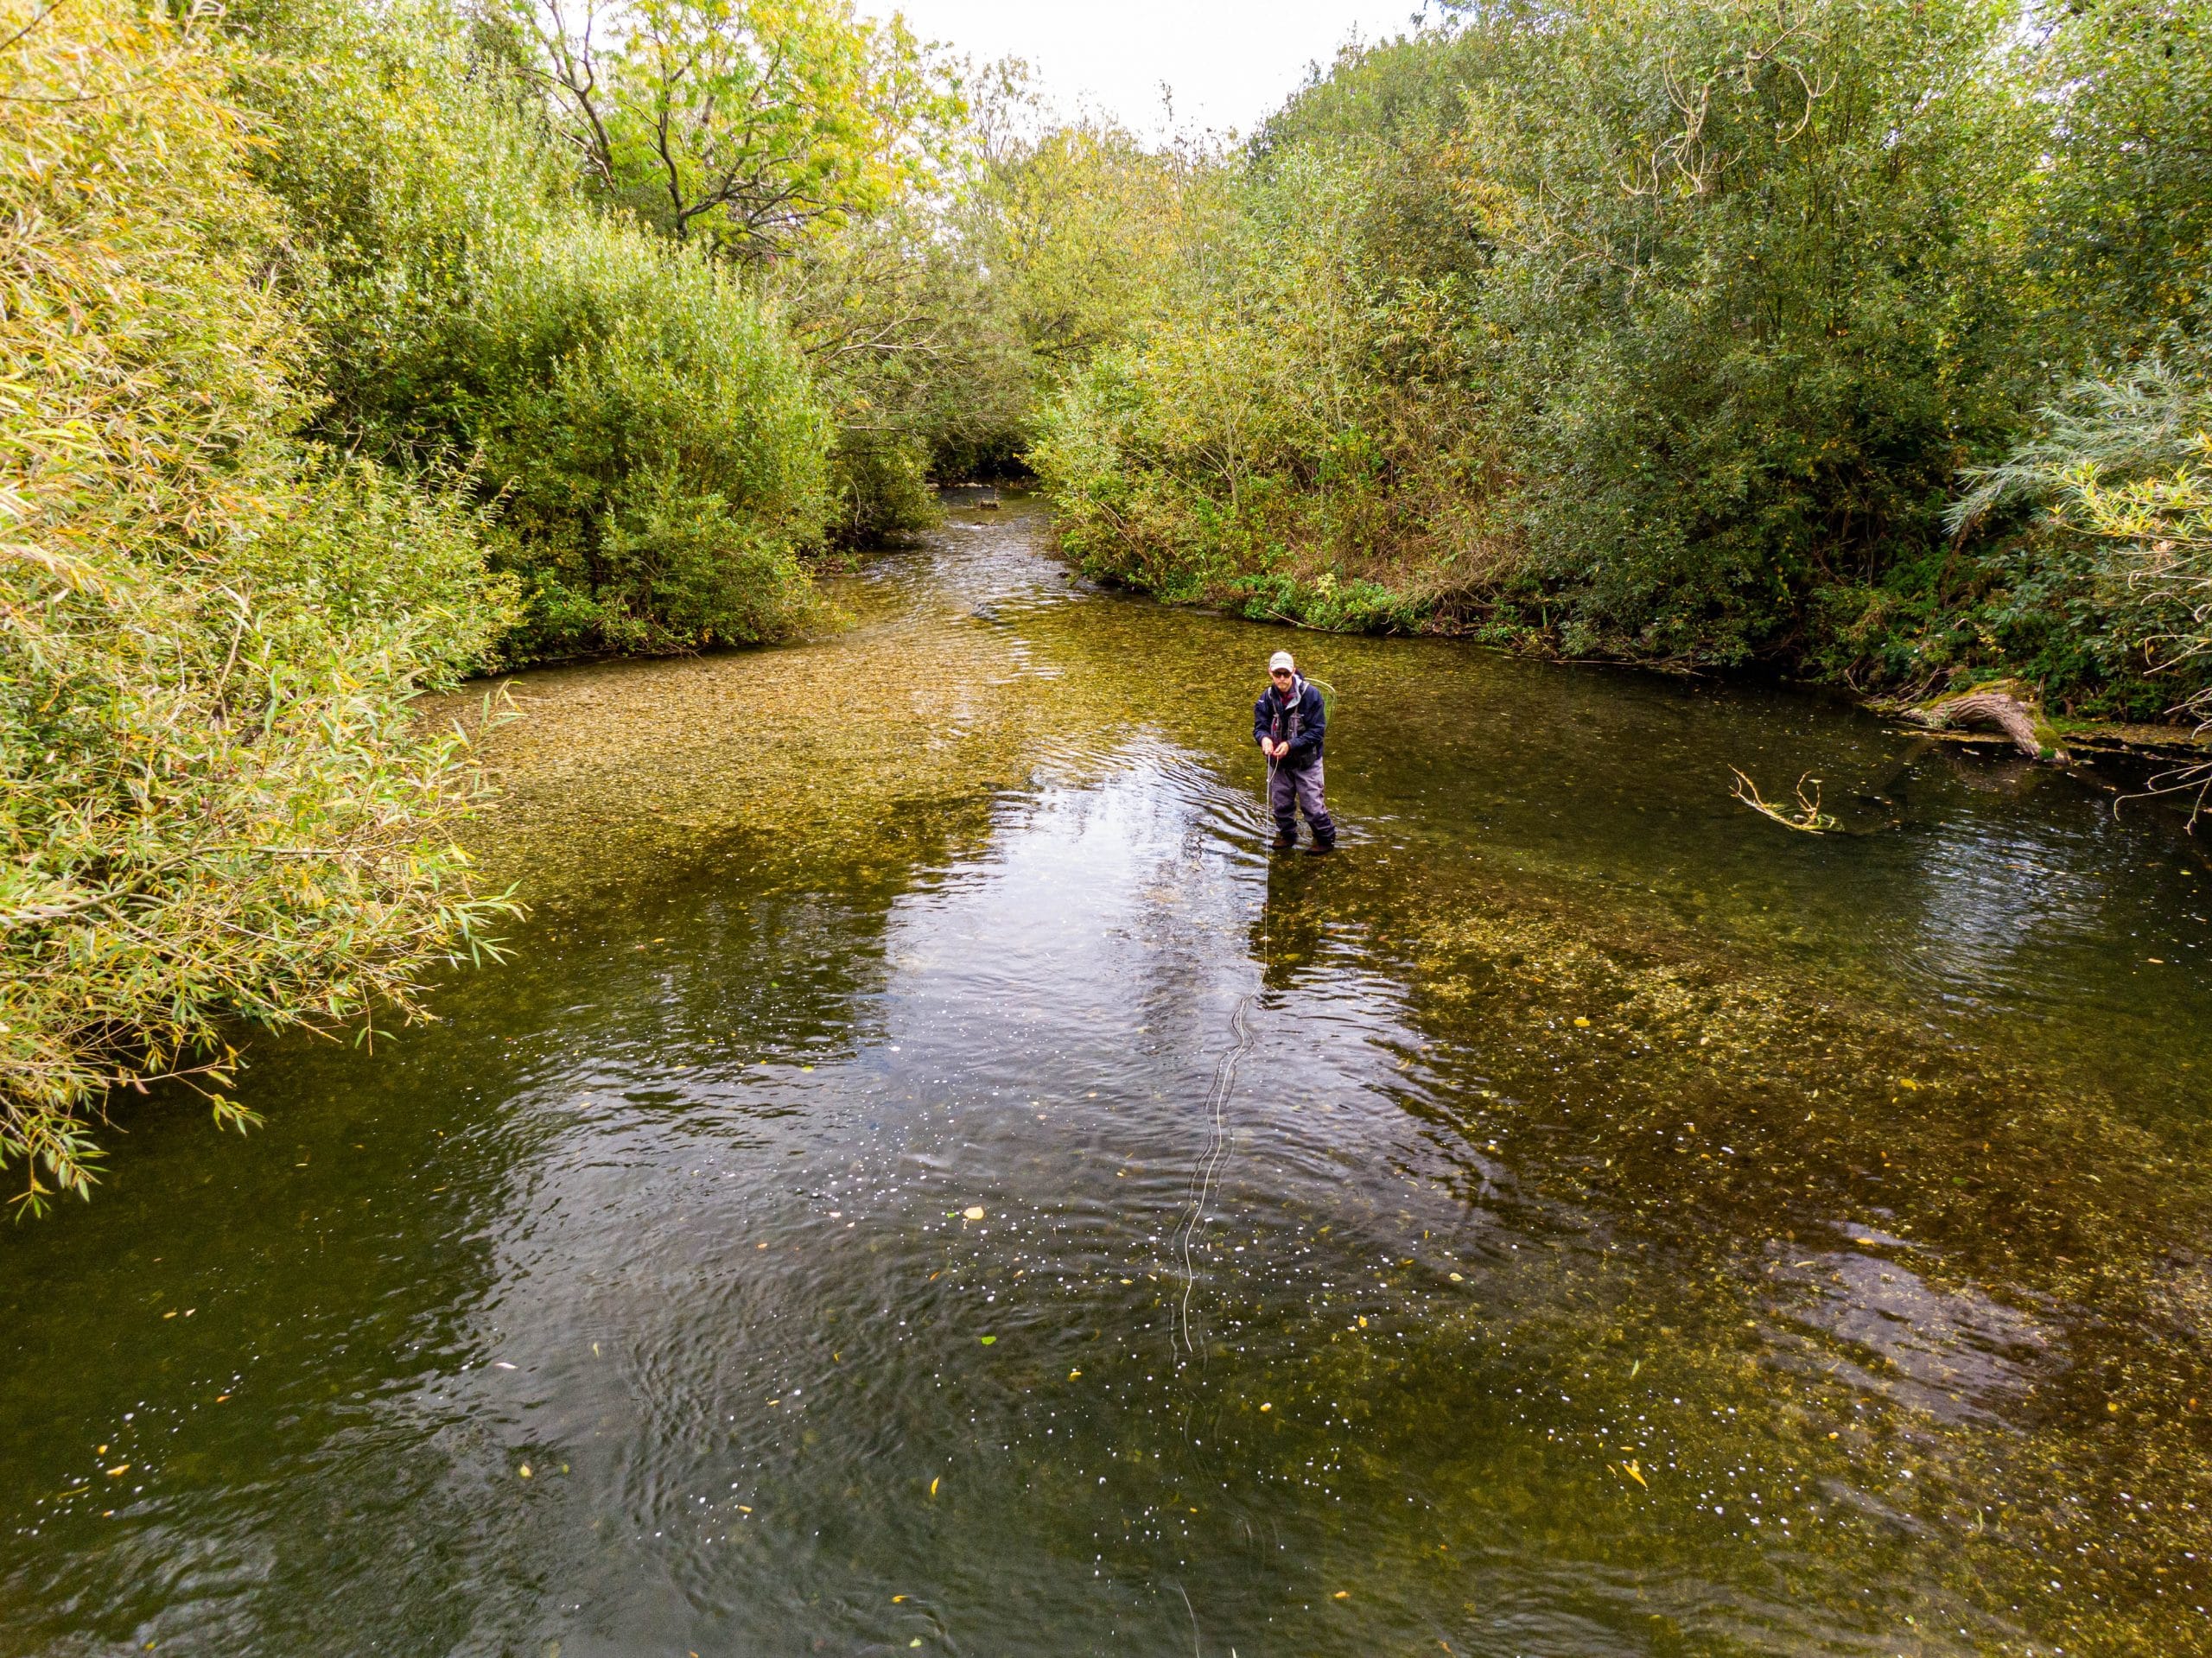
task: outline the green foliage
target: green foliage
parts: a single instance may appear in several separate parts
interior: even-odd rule
[[[2185,349],[2176,358],[2157,353],[2116,377],[2081,380],[2039,413],[2038,431],[1998,463],[1968,473],[1972,487],[1951,511],[1950,523],[1963,534],[1989,521],[2018,523],[2003,555],[2011,581],[2007,600],[2044,625],[2047,651],[2071,653],[2070,677],[2031,657],[2044,682],[2074,686],[2088,710],[2149,718],[2178,703],[2202,710],[2212,681],[2205,597],[2212,562],[2205,535],[2207,433],[2212,431],[2212,378],[2201,350]]]
[[[1433,596],[1436,623],[1519,613],[1566,650],[1726,664],[1802,648],[1815,590],[1871,579],[1941,538],[1940,513],[1955,467],[2006,428],[2005,357],[2017,327],[2001,274],[2003,212],[2033,135],[1997,73],[2007,13],[2000,5],[1505,5],[1484,6],[1455,29],[1351,57],[1271,124],[1249,156],[1223,169],[1229,225],[1168,284],[1141,345],[1112,372],[1126,395],[1069,394],[1040,452],[1050,476],[1089,411],[1116,410],[1119,424],[1096,435],[1146,477],[1163,461],[1186,505],[1154,490],[1109,537],[1077,489],[1063,489],[1088,556],[1113,539],[1133,580],[1161,558],[1217,587],[1226,571],[1340,562],[1396,589]]]
[[[1178,598],[1203,599],[1327,627],[1404,626],[1452,612],[1506,556],[1491,506],[1497,463],[1467,346],[1449,313],[1452,286],[1392,270],[1377,251],[1379,202],[1389,202],[1389,158],[1348,145],[1289,150],[1260,165],[1208,168],[1182,181],[1174,223],[1183,241],[1146,317],[1075,371],[1041,422],[1029,457],[1058,499],[1064,537],[1091,571]]]
[[[782,637],[817,608],[800,556],[819,539],[832,511],[830,422],[804,362],[760,298],[706,254],[596,210],[582,196],[549,134],[497,63],[478,57],[453,14],[429,3],[372,16],[332,5],[264,18],[257,38],[282,50],[251,67],[250,88],[282,128],[258,167],[302,232],[306,251],[294,270],[328,398],[322,429],[389,458],[462,462],[496,513],[495,561],[522,584],[522,620],[504,643],[511,661],[610,651],[657,652]]]
[[[2031,219],[2026,270],[2043,308],[2054,358],[2072,366],[2133,357],[2156,345],[2174,327],[2201,334],[2212,301],[2212,8],[2201,0],[2099,0],[2099,3],[2040,7],[2037,20],[2048,32],[2035,83],[2057,115]]]
[[[827,418],[796,349],[737,281],[696,254],[604,220],[582,218],[552,232],[493,243],[474,264],[467,308],[440,321],[459,346],[438,365],[450,375],[459,430],[505,496],[502,556],[526,581],[525,626],[511,649],[523,656],[559,655],[594,649],[652,651],[779,638],[804,621],[817,602],[797,553],[819,538],[830,507]]]
[[[537,38],[537,78],[550,90],[560,130],[599,191],[681,241],[696,236],[748,258],[769,258],[789,252],[815,228],[870,216],[931,179],[963,113],[959,99],[896,14],[888,23],[861,18],[845,0],[632,0],[623,6],[517,0],[512,15]]]
[[[1173,598],[1205,599],[1327,626],[1454,628],[1567,652],[1727,666],[1772,661],[1872,688],[2020,672],[2076,711],[2143,715],[2169,692],[2151,673],[2176,617],[2115,567],[2110,543],[2019,503],[1945,520],[1962,475],[2013,448],[2048,501],[2082,432],[2024,418],[2060,376],[2199,336],[2212,234],[2212,92],[2202,0],[2135,0],[2045,11],[2010,0],[1943,0],[1908,7],[1848,0],[1733,0],[1690,9],[1649,0],[1483,0],[1419,35],[1344,54],[1236,154],[1198,165],[1176,192],[1192,228],[1126,305],[1127,321],[1061,377],[1031,454],[1058,498],[1067,543],[1093,570]],[[1367,607],[1312,601],[1322,575],[1394,596]]]
[[[19,1166],[31,1207],[57,1190],[86,1191],[99,1155],[88,1120],[115,1083],[181,1073],[211,1093],[219,1122],[245,1121],[217,1089],[227,1075],[226,1020],[328,1025],[381,1005],[411,1013],[429,962],[486,948],[484,929],[506,905],[470,895],[465,861],[443,832],[473,789],[457,741],[415,727],[411,696],[481,662],[512,600],[506,585],[486,574],[478,510],[458,494],[318,454],[297,441],[299,329],[263,276],[282,235],[274,205],[242,173],[251,121],[225,97],[223,65],[199,26],[109,0],[79,0],[66,10],[0,6],[0,188],[12,231],[0,270],[1,441],[11,461],[0,581],[0,1166]]]

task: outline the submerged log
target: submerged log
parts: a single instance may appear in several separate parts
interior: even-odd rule
[[[1934,728],[1993,729],[2006,734],[2019,751],[2032,758],[2064,763],[2069,758],[2032,705],[2002,689],[1988,688],[1906,711],[1906,717]]]

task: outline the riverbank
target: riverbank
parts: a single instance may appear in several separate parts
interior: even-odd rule
[[[1901,721],[1899,729],[1964,746],[2011,746],[2013,740],[1999,732],[1930,729],[1907,718],[1910,712],[1987,688],[2018,690],[2018,678],[2003,671],[1962,677],[1910,702],[1831,679],[1697,669],[1679,662],[1568,653],[1549,631],[1504,620],[1469,617],[1459,603],[1396,589],[1374,578],[1243,578],[1194,586],[1181,575],[1148,585],[1114,562],[1084,562],[1078,549],[1070,551],[1089,576],[1152,600],[1309,633],[1460,639],[1554,666],[1616,670],[1719,683],[1784,684],[1840,697],[1878,717]],[[2212,727],[2180,713],[2166,722],[2050,715],[2031,700],[2026,709],[2072,756],[2128,763],[2139,772],[2138,786],[2150,787],[2167,773],[2212,764]]]

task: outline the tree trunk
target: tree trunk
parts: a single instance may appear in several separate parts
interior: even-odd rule
[[[1986,690],[1953,698],[1910,711],[1910,718],[1936,728],[1994,728],[2006,734],[2021,752],[2032,758],[2065,759],[2063,751],[2046,746],[2038,734],[2036,713],[2031,706],[2003,691]]]

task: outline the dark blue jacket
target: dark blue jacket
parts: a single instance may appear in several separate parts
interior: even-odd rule
[[[1289,740],[1289,753],[1278,764],[1294,771],[1304,769],[1322,758],[1326,716],[1322,692],[1300,677],[1295,683],[1295,701],[1287,708],[1270,683],[1255,707],[1254,740]]]

